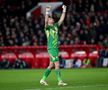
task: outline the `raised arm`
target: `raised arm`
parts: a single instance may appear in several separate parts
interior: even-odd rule
[[[62,6],[63,10],[62,14],[58,22],[59,26],[63,23],[66,13],[66,6],[64,5]]]
[[[48,20],[50,13],[51,7],[49,6],[46,7],[45,16],[45,26],[46,28],[48,24]]]

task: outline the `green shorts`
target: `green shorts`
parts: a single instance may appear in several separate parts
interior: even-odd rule
[[[52,49],[48,49],[48,53],[50,57],[50,61],[53,62],[59,61],[58,54],[58,48],[50,48]]]

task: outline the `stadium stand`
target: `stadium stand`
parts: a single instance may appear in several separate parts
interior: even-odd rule
[[[41,49],[40,45],[41,46],[46,45],[46,38],[43,28],[44,30],[44,15],[42,14],[37,18],[26,18],[26,13],[35,6],[36,6],[38,2],[60,1],[62,0],[41,0],[37,2],[37,0],[0,0],[0,46],[4,46],[0,48],[0,59],[3,59],[2,56],[3,53],[3,57],[6,53],[10,53],[11,49],[12,50],[16,57],[22,55],[22,54],[22,50],[24,54],[26,50],[30,55],[31,53],[31,57],[27,57],[28,59],[24,59],[26,56],[22,57],[19,58],[22,59],[27,63],[29,63],[29,66],[33,68],[45,68],[47,65],[47,63],[41,64],[39,64],[39,59],[38,61],[37,57],[39,53],[35,51],[42,50]],[[97,45],[108,47],[108,1],[106,0],[72,0],[71,5],[69,5],[70,2],[66,0],[63,0],[64,4],[65,4],[68,5],[68,12],[67,13],[66,18],[64,22],[60,28],[60,32],[59,45],[64,45],[62,48],[67,51],[65,54],[68,52],[69,55],[66,56],[66,58],[71,56],[71,59],[75,53],[76,54],[75,50],[71,49],[71,53],[70,51],[70,48],[64,46],[67,45],[73,45],[73,48],[75,48],[74,45],[78,46],[77,48],[82,46],[83,45],[85,46],[84,51],[86,51],[85,48],[88,49],[86,46],[87,45]],[[98,58],[98,53],[99,47],[97,51],[97,48],[95,53],[95,49],[90,52],[86,52],[84,57],[86,57],[86,53],[90,58],[90,59],[94,61],[95,60]],[[37,50],[36,49],[36,48],[32,48],[32,46],[39,46],[40,48]],[[18,46],[28,46],[26,47],[18,48],[14,48]],[[54,18],[58,20],[58,18],[55,13],[54,16]],[[48,62],[48,58],[49,57],[45,56],[46,60],[46,62]],[[17,51],[15,50],[17,50],[21,51],[21,54],[20,52],[16,53]],[[95,63],[97,62],[93,62],[93,65],[97,64]],[[11,48],[10,49],[7,47],[5,46],[9,46]],[[46,50],[45,48],[42,48],[43,49]],[[10,60],[12,59],[7,58]],[[35,49],[34,52],[33,49]],[[64,53],[65,52],[61,53],[64,54]]]
[[[108,1],[106,0],[71,0],[73,1],[72,6],[72,11],[68,11],[64,24],[61,26],[60,33],[60,39],[59,41],[60,45],[79,44],[97,44],[108,45],[108,22]],[[0,43],[1,41],[0,46],[14,46],[18,45],[22,46],[33,45],[46,45],[46,39],[43,28],[44,28],[44,16],[42,15],[40,15],[40,17],[34,20],[32,18],[28,19],[25,16],[27,11],[37,4],[38,3],[34,0],[0,0],[0,13],[1,11],[0,18]]]

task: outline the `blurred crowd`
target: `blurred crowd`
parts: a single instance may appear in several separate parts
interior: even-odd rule
[[[0,60],[0,69],[21,69],[30,68],[28,64],[24,61],[17,58],[16,59],[14,62],[10,63],[8,59],[4,58],[3,60]]]
[[[90,56],[86,56],[86,57],[82,59],[77,57],[77,56],[72,59],[66,59],[68,60],[65,59],[61,56],[59,56],[60,68],[85,68],[100,67],[105,67],[103,68],[108,67],[108,48],[103,48],[101,49],[100,49],[98,53],[98,57],[94,58],[95,59],[88,57]]]
[[[66,17],[64,23],[61,25],[59,33],[60,34],[59,43],[61,45],[80,44],[98,44],[106,46],[108,46],[108,1],[106,0],[72,0],[71,4],[68,5],[68,8]],[[35,19],[30,18],[26,18],[26,12],[36,5],[37,4],[36,0],[0,0],[0,42],[0,46],[24,46],[35,45],[33,46],[40,45],[46,45],[46,37],[44,31],[44,15],[41,14],[39,17],[34,20]],[[54,18],[57,20],[58,20],[59,16],[54,14]]]

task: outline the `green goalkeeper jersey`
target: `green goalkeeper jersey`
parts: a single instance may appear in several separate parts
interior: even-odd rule
[[[53,26],[49,25],[46,27],[45,28],[45,33],[47,37],[47,48],[49,49],[54,48],[58,48],[58,31],[59,27],[58,23],[54,23],[54,25]]]

